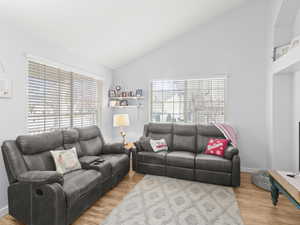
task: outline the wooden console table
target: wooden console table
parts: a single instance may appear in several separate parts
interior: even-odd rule
[[[280,192],[286,196],[299,210],[300,208],[300,192],[299,187],[295,187],[297,186],[292,183],[295,183],[292,179],[300,179],[299,177],[297,178],[291,178],[287,176],[282,172],[271,170],[269,171],[271,186],[271,194],[273,205],[276,206],[278,202],[279,192]]]

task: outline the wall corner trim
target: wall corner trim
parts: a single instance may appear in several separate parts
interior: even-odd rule
[[[254,168],[241,167],[241,172],[254,173],[261,170],[268,170],[268,169]]]

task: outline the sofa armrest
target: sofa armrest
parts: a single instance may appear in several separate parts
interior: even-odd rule
[[[22,183],[27,183],[39,185],[49,184],[56,183],[63,185],[64,182],[63,175],[55,171],[28,171],[23,173],[18,176],[18,181]]]
[[[143,136],[142,137],[141,136],[137,142],[135,142],[135,144],[138,152],[139,151],[152,151],[152,148],[150,144],[150,139],[152,138]]]
[[[135,143],[136,149],[135,147],[132,151],[132,168],[135,172],[137,169],[136,170],[137,167],[137,161],[138,147],[137,143]]]
[[[62,187],[59,183],[45,184],[42,185],[31,183],[18,182],[13,184],[8,187],[8,191],[9,213],[21,222],[25,224],[32,224],[55,225],[63,225],[67,224],[66,209],[67,211],[66,202],[66,197]]]
[[[234,158],[232,157],[239,154],[239,150],[236,148],[230,145],[229,145],[225,151],[224,154],[224,158],[229,159],[227,160],[231,160]]]
[[[136,147],[136,151],[135,149],[136,152],[143,151],[143,149],[140,141],[137,141],[134,143]]]
[[[80,162],[82,166],[88,165],[92,163],[101,159],[101,157],[99,156],[84,156],[79,158],[79,162]]]
[[[238,154],[236,155],[234,155],[232,159],[232,186],[236,187],[240,186],[240,158]]]
[[[106,144],[104,145],[102,150],[102,154],[125,154],[129,155],[129,150],[128,150],[124,148],[124,144],[122,143],[116,143],[112,144]]]

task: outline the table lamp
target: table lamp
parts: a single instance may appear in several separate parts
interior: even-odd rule
[[[123,139],[123,143],[124,145],[128,144],[126,142],[125,136],[126,138],[126,133],[124,132],[123,127],[129,126],[130,122],[129,124],[129,115],[127,114],[115,114],[113,118],[113,126],[116,127],[120,127],[120,133]]]

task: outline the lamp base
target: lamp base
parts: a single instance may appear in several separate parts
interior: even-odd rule
[[[126,145],[127,144],[126,139],[126,133],[122,130],[121,129],[120,133],[123,140],[123,144]]]

